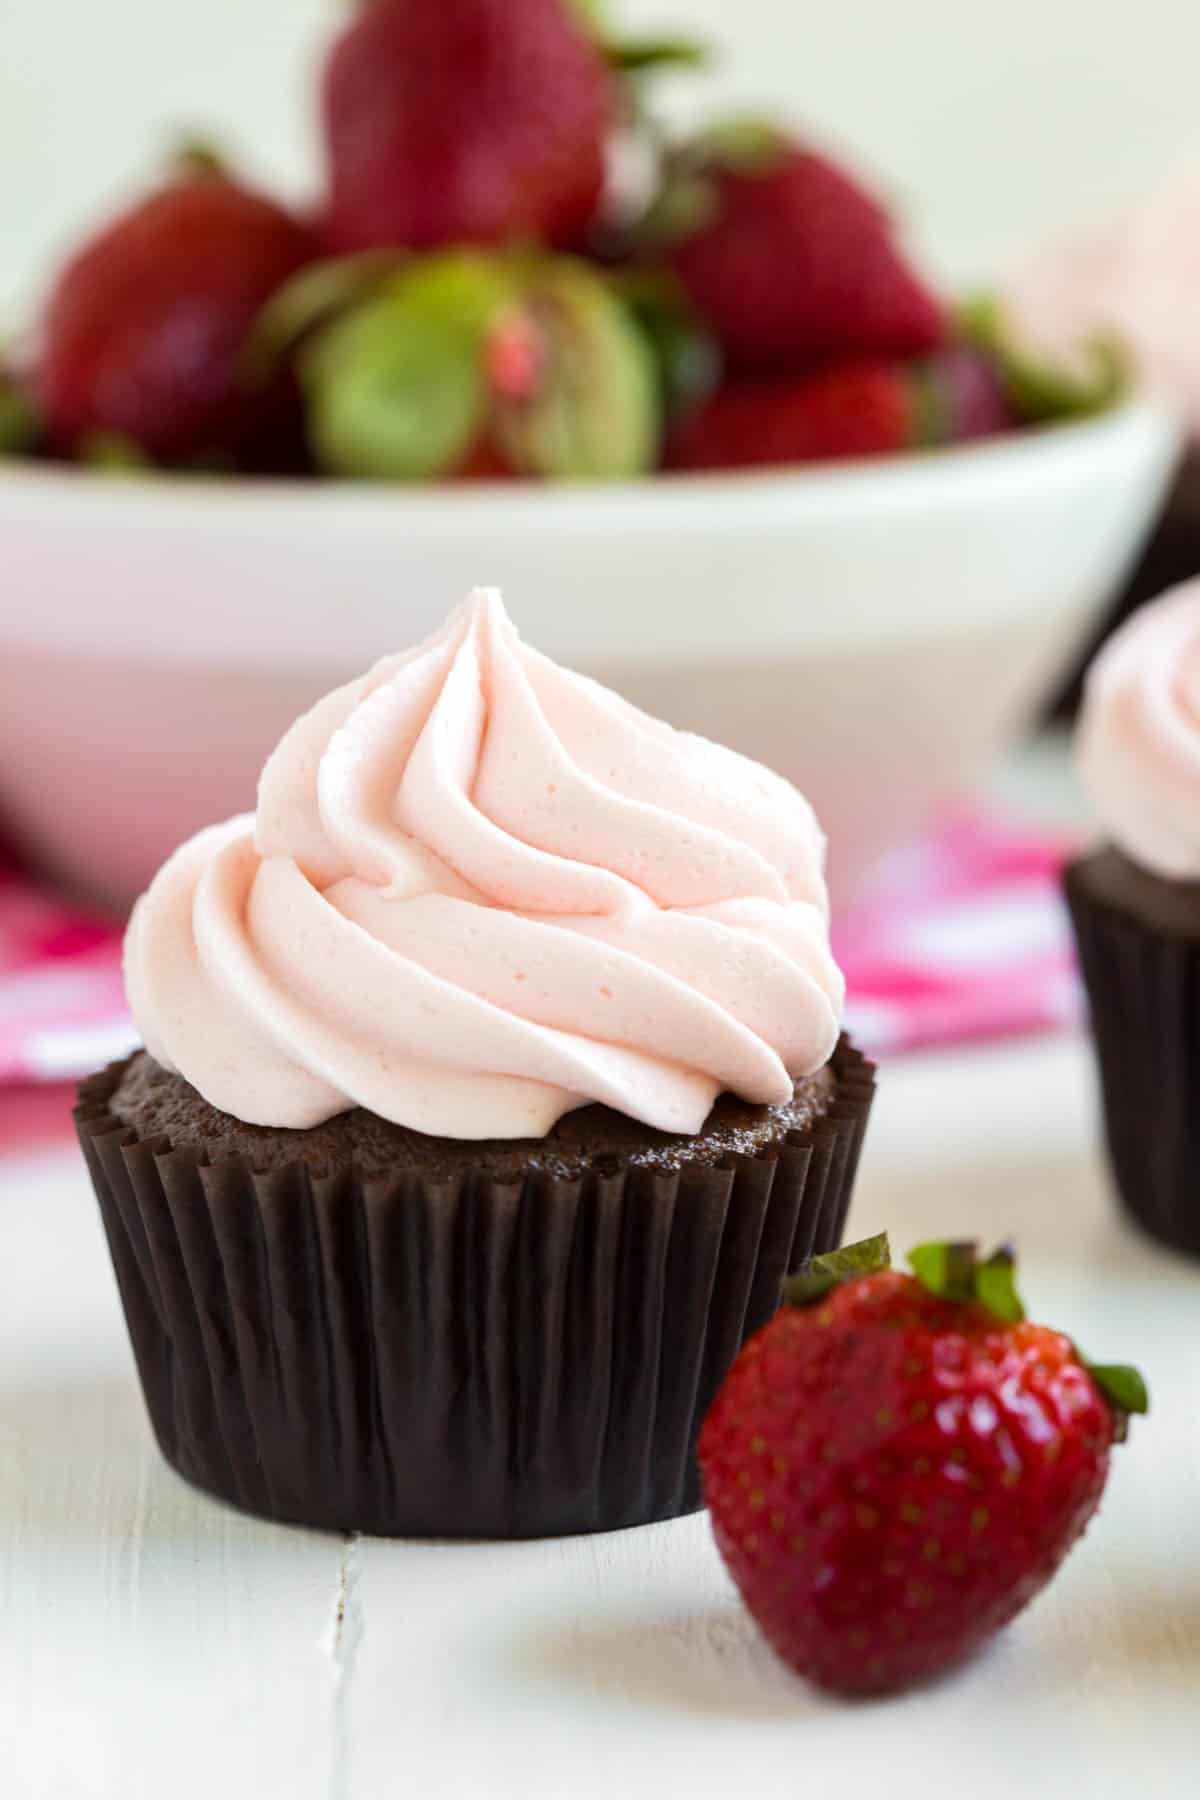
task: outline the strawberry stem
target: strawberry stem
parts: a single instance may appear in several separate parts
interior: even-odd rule
[[[977,1268],[975,1280],[975,1296],[996,1317],[1007,1323],[1019,1323],[1025,1319],[1025,1310],[1016,1287],[1016,1257],[1012,1246],[1002,1246]]]
[[[981,1262],[975,1241],[925,1243],[909,1252],[909,1261],[919,1282],[936,1296],[956,1303],[979,1302],[1002,1324],[1019,1324],[1027,1317],[1015,1282],[1016,1256],[1012,1245],[1003,1245]],[[1138,1369],[1127,1365],[1102,1365],[1093,1363],[1076,1351],[1080,1363],[1086,1368],[1114,1411],[1116,1440],[1122,1441],[1126,1435],[1128,1416],[1149,1411],[1148,1387]]]
[[[975,1299],[975,1280],[978,1246],[972,1241],[927,1242],[913,1248],[908,1259],[918,1280],[937,1297],[961,1303]]]
[[[1011,1246],[1002,1246],[981,1262],[975,1241],[928,1242],[914,1248],[909,1254],[909,1261],[918,1280],[935,1296],[957,1303],[980,1302],[1002,1322],[1017,1323],[1024,1319],[1025,1312],[1015,1285],[1015,1254]]]

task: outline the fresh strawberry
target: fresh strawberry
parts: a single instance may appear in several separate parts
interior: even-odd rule
[[[1004,430],[1013,422],[997,372],[982,353],[958,345],[915,363],[863,360],[833,364],[810,374],[772,380],[738,379],[721,388],[677,429],[668,452],[668,466],[683,470],[735,469],[874,455],[965,440]]]
[[[1135,1370],[1089,1366],[1066,1336],[1024,1321],[1008,1251],[978,1263],[973,1245],[927,1245],[912,1253],[915,1276],[889,1270],[886,1237],[821,1260],[792,1285],[784,1309],[744,1348],[710,1410],[698,1452],[717,1543],[748,1607],[780,1657],[807,1678],[836,1691],[874,1694],[934,1676],[1010,1621],[1047,1583],[1095,1513],[1107,1479],[1110,1450],[1131,1411],[1146,1410],[1146,1390]]]
[[[680,427],[668,450],[668,466],[682,470],[733,469],[888,453],[906,448],[914,441],[910,394],[903,369],[882,361],[835,365],[816,374],[773,381],[735,381],[721,388]]]
[[[259,308],[283,281],[316,253],[310,232],[283,209],[213,170],[190,170],[112,222],[78,252],[59,275],[46,308],[37,381],[39,401],[52,436],[60,447],[75,447],[91,435],[118,434],[164,462],[232,448],[253,423],[257,401],[238,382],[238,357]]]
[[[605,183],[605,145],[613,114],[613,80],[603,50],[569,0],[374,0],[362,5],[333,48],[324,77],[324,119],[330,174],[328,230],[333,247],[343,249],[538,240],[569,245],[581,240],[598,207]]]
[[[831,161],[767,128],[744,125],[718,130],[685,147],[668,165],[666,189],[650,230],[676,240],[669,252],[673,267],[701,313],[717,332],[732,366],[750,372],[794,370],[824,358],[864,355],[900,358],[929,352],[945,339],[947,324],[945,309],[909,265],[895,241],[889,218],[879,203]]]

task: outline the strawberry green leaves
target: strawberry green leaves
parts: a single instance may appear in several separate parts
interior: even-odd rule
[[[1015,1285],[1016,1258],[1012,1246],[1003,1246],[981,1261],[974,1241],[924,1243],[909,1252],[909,1261],[918,1280],[931,1294],[956,1303],[980,1302],[1001,1324],[1019,1325],[1027,1316]],[[1136,1368],[1126,1365],[1096,1364],[1081,1356],[1080,1360],[1120,1418],[1149,1411],[1149,1396],[1145,1380]]]
[[[622,74],[635,76],[667,69],[703,69],[711,59],[709,47],[698,40],[687,38],[648,38],[617,42],[606,45],[606,52],[611,68]]]
[[[959,310],[960,332],[965,341],[990,354],[996,360],[1012,410],[1022,423],[1035,424],[1090,417],[1110,409],[1125,396],[1131,381],[1131,362],[1122,344],[1116,338],[1101,336],[1080,344],[1070,361],[1052,362],[1030,354],[1014,341],[997,302],[986,294],[970,301]]]
[[[1012,1247],[1004,1246],[994,1251],[990,1257],[977,1265],[974,1281],[975,1296],[996,1318],[1006,1323],[1020,1323],[1027,1316],[1015,1284],[1016,1258]]]
[[[688,37],[655,37],[627,39],[614,36],[611,7],[603,0],[570,0],[570,5],[586,28],[599,42],[611,68],[619,75],[635,75],[671,68],[696,69],[705,67],[711,60],[710,47],[702,41]]]
[[[1113,1408],[1120,1414],[1146,1414],[1149,1410],[1149,1393],[1145,1380],[1136,1368],[1126,1365],[1101,1365],[1086,1363],[1089,1373]]]
[[[890,1242],[885,1232],[858,1243],[815,1257],[785,1283],[784,1302],[788,1305],[802,1307],[813,1304],[847,1281],[878,1273],[891,1267]]]
[[[956,1304],[981,1303],[1000,1325],[1020,1325],[1027,1314],[1015,1285],[1016,1255],[1010,1245],[1001,1246],[982,1260],[974,1240],[928,1241],[911,1249],[908,1259],[917,1280],[932,1295]],[[842,1249],[816,1257],[784,1283],[784,1305],[803,1307],[813,1304],[844,1284],[891,1268],[890,1244],[886,1232]],[[1118,1415],[1147,1412],[1150,1403],[1146,1383],[1137,1369],[1127,1365],[1097,1364],[1080,1359]]]
[[[765,176],[787,158],[788,140],[783,130],[769,120],[751,116],[736,116],[715,122],[696,135],[666,148],[662,155],[657,193],[633,232],[638,250],[654,256],[713,224],[721,213],[721,176]]]
[[[974,1297],[974,1277],[976,1262],[976,1246],[970,1242],[932,1242],[915,1247],[909,1254],[910,1265],[921,1284],[938,1297],[965,1303]]]

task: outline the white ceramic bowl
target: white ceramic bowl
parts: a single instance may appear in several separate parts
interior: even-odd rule
[[[503,484],[416,491],[354,485],[123,479],[9,464],[0,475],[0,814],[34,856],[77,886],[120,903],[136,893],[176,842],[202,825],[253,805],[256,771],[287,722],[324,690],[428,632],[471,585],[499,583],[527,639],[673,722],[735,745],[787,774],[811,797],[830,835],[834,897],[844,900],[883,850],[901,841],[956,790],[970,784],[1053,675],[1073,636],[1122,577],[1159,505],[1178,445],[1172,421],[1140,401],[1104,418],[941,453],[758,475],[669,478],[629,486],[549,489]]]

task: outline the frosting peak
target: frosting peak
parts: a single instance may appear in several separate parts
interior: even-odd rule
[[[262,772],[256,813],[199,834],[169,860],[135,910],[126,941],[129,1000],[152,1055],[190,1080],[210,1103],[255,1124],[308,1127],[356,1104],[416,1130],[461,1138],[542,1136],[564,1112],[596,1100],[669,1132],[698,1132],[720,1090],[763,1104],[790,1099],[793,1079],[821,1067],[835,1045],[843,985],[828,945],[822,837],[808,804],[787,782],[735,753],[650,718],[589,679],[564,671],[523,644],[493,590],[476,592],[431,640],[329,695],[292,726]]]
[[[1110,640],[1089,671],[1078,737],[1079,763],[1103,825],[1119,848],[1148,870],[1172,880],[1200,881],[1200,582],[1190,582],[1137,612]]]

